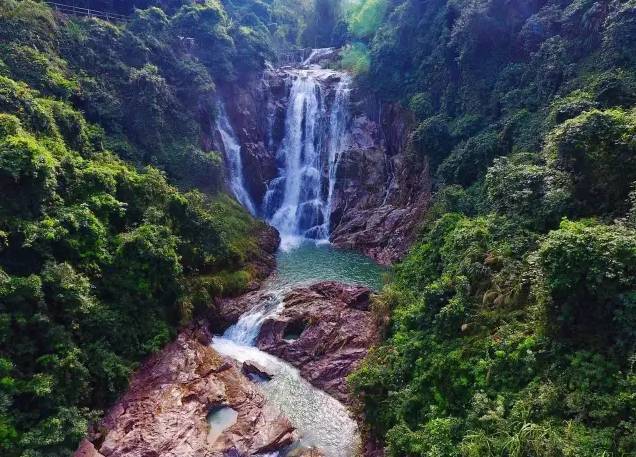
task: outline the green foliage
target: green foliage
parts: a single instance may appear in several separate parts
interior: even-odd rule
[[[489,168],[485,180],[485,188],[487,200],[491,208],[499,213],[524,219],[536,229],[543,230],[556,226],[562,217],[567,214],[572,203],[571,198],[571,184],[569,175],[532,161],[532,157],[527,154],[496,159],[493,166]]]
[[[413,134],[413,151],[420,160],[427,158],[431,161],[431,165],[434,169],[451,150],[453,146],[453,139],[449,129],[448,124],[445,118],[441,116],[436,116],[427,119],[420,123]]]
[[[361,39],[370,39],[380,25],[389,7],[387,0],[351,0],[345,8],[350,33],[356,38]]]
[[[372,433],[384,442],[388,456],[619,456],[636,454],[634,377],[636,271],[634,171],[634,54],[627,42],[635,38],[633,2],[598,3],[591,1],[562,2],[432,1],[401,0],[393,3],[377,31],[370,38],[370,68],[365,80],[381,98],[408,104],[419,124],[411,136],[411,160],[416,168],[428,162],[438,188],[419,237],[379,300],[391,310],[387,339],[372,351],[348,381],[360,400]]]
[[[543,279],[548,293],[547,304],[550,325],[559,337],[569,339],[586,346],[593,344],[601,351],[607,348],[619,348],[633,351],[636,347],[636,238],[635,231],[619,226],[606,226],[592,223],[565,221],[561,225],[559,230],[551,232],[538,250],[538,260],[544,274]]]
[[[632,112],[625,112],[621,110],[591,110],[563,123],[549,137],[546,152],[549,161],[554,167],[572,174],[575,188],[574,192],[584,214],[612,213],[618,211],[625,211],[625,204],[631,185],[636,179],[636,165],[633,160],[636,155],[636,115]]]
[[[260,248],[256,238],[262,227],[229,197],[219,193],[223,180],[220,154],[201,149],[201,137],[208,133],[216,81],[232,79],[235,70],[259,69],[268,55],[269,31],[260,23],[237,25],[219,1],[183,6],[180,1],[159,3],[167,9],[137,10],[125,26],[94,20],[71,19],[58,21],[42,3],[9,0],[0,3],[0,34],[2,61],[0,65],[0,343],[0,453],[4,456],[69,456],[90,425],[119,396],[141,360],[171,341],[179,325],[187,323],[201,311],[214,316],[214,297],[239,293],[255,278],[249,264]],[[195,48],[187,48],[178,35],[195,36]],[[187,189],[198,187],[203,191],[178,189],[168,179]]]
[[[365,415],[374,432],[384,438],[389,456],[603,455],[628,455],[633,453],[634,379],[632,356],[636,345],[634,330],[634,271],[636,247],[633,229],[582,222],[563,222],[560,229],[543,236],[526,230],[516,223],[516,215],[469,217],[447,212],[429,225],[405,261],[397,267],[395,282],[383,292],[383,300],[392,307],[389,339],[371,352],[357,372],[350,376],[350,385],[363,401]],[[544,216],[527,214],[528,220]],[[531,179],[528,191],[536,188]]]
[[[342,50],[340,64],[343,69],[355,75],[360,75],[368,72],[370,65],[369,53],[367,47],[362,43],[355,43]]]

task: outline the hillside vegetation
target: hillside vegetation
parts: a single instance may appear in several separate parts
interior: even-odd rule
[[[636,109],[636,5],[635,1],[476,0],[384,1],[366,0],[355,4],[381,15],[380,27],[370,34],[354,16],[348,30],[367,62],[357,79],[383,99],[408,105],[419,120],[409,147],[413,168],[429,167],[438,188],[419,239],[376,304],[378,314],[390,313],[387,341],[374,350],[351,380],[372,433],[386,442],[389,456],[636,456]]]
[[[48,7],[32,1],[0,1],[0,266],[0,454],[4,456],[69,456],[87,431],[88,424],[116,399],[140,361],[172,339],[179,324],[188,322],[197,312],[208,312],[215,296],[239,293],[254,277],[248,261],[260,252],[257,237],[264,228],[223,192],[222,156],[201,147],[209,135],[215,112],[214,95],[217,84],[232,81],[241,73],[261,67],[278,37],[262,25],[256,8],[227,10],[217,0],[189,6],[188,2],[170,2],[170,8],[137,10],[126,25],[97,20],[56,17]]]

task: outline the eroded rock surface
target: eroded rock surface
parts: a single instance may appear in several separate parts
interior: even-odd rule
[[[284,297],[284,310],[280,315],[265,322],[259,334],[257,345],[260,349],[277,356],[299,368],[303,377],[316,387],[327,392],[342,402],[348,403],[349,397],[345,377],[355,369],[367,353],[369,348],[378,341],[379,336],[374,317],[369,308],[371,290],[365,287],[345,285],[337,282],[323,282],[311,286],[294,289]]]
[[[412,115],[398,105],[378,105],[363,95],[354,93],[352,97],[352,115],[349,142],[338,163],[332,206],[332,225],[331,242],[338,247],[357,250],[386,266],[402,259],[411,245],[417,230],[417,226],[431,199],[431,181],[428,167],[416,170],[409,161],[407,155],[409,139],[414,123]]]
[[[183,331],[176,340],[146,362],[134,376],[128,391],[110,410],[98,427],[98,431],[82,442],[74,457],[220,457],[234,453],[238,455],[252,455],[280,450],[294,441],[294,429],[289,421],[268,404],[263,395],[240,371],[235,365],[226,361],[210,347],[211,335],[201,327]],[[209,439],[207,417],[210,410],[226,405],[238,412],[237,421],[214,441]]]

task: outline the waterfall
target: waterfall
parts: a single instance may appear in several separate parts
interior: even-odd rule
[[[241,155],[241,147],[227,115],[224,104],[220,101],[218,104],[218,113],[216,126],[221,138],[223,145],[229,180],[230,187],[235,197],[251,214],[256,215],[256,210],[249,193],[245,187],[243,173],[244,173]]]
[[[331,198],[333,194],[337,163],[341,152],[345,146],[348,117],[348,99],[350,79],[347,75],[327,70],[313,68],[289,71],[293,80],[290,91],[285,121],[285,134],[277,153],[277,160],[281,165],[278,177],[270,182],[264,200],[263,211],[269,222],[278,229],[283,240],[283,248],[287,242],[292,245],[303,239],[311,239],[328,241],[330,228]],[[334,77],[339,80],[335,88],[330,84]]]
[[[332,201],[335,185],[337,168],[341,153],[345,150],[348,141],[347,134],[347,125],[349,118],[349,88],[351,80],[347,74],[343,76],[336,89],[335,99],[330,120],[329,145],[329,161],[328,176],[329,182],[325,222],[327,236],[331,229],[331,223]]]

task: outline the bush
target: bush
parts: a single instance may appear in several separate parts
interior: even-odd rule
[[[633,159],[636,155],[636,117],[634,113],[617,110],[593,110],[580,115],[573,119],[567,121],[556,129],[549,137],[546,149],[549,164],[561,170],[572,174],[574,181],[574,194],[580,205],[580,210],[584,215],[622,212],[626,210],[627,199],[631,185],[636,179],[636,164]]]
[[[50,153],[33,138],[25,134],[20,134],[6,138],[0,142],[0,192],[4,197],[0,207],[5,217],[21,214],[33,216],[40,214],[44,205],[52,199],[57,181],[57,163]]]
[[[549,298],[545,304],[548,314],[548,326],[555,335],[578,344],[599,349],[617,347],[626,350],[633,350],[636,340],[635,326],[636,322],[636,234],[631,230],[617,226],[608,226],[591,223],[573,222],[565,220],[557,231],[551,232],[538,251],[538,257]]]
[[[427,119],[418,125],[412,136],[412,146],[413,152],[419,161],[426,159],[429,161],[431,169],[434,171],[441,162],[451,150],[453,146],[453,140],[446,121],[442,116],[436,116]]]
[[[527,154],[512,157],[496,159],[494,165],[488,169],[485,181],[485,189],[488,202],[491,208],[498,213],[525,220],[529,227],[541,231],[557,226],[563,216],[567,215],[572,205],[570,176],[564,173],[533,162]]]

